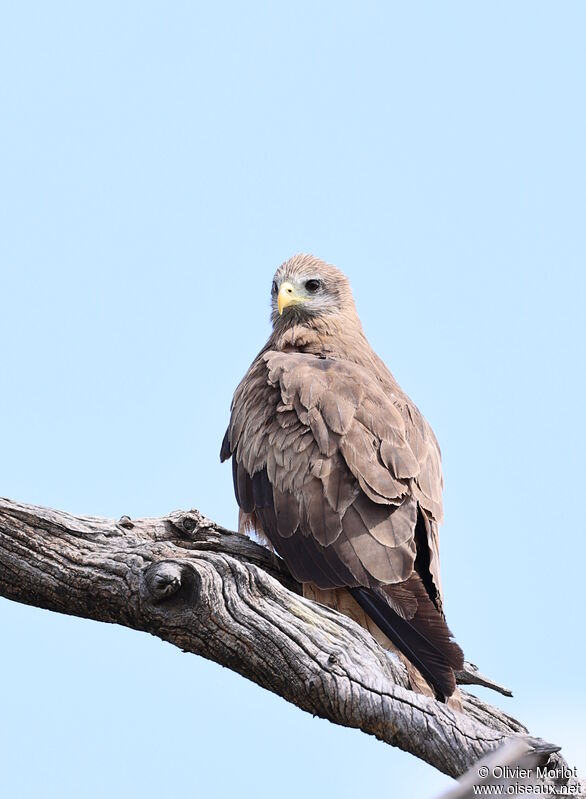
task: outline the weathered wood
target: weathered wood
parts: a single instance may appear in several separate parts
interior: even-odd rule
[[[460,776],[488,753],[511,739],[520,739],[553,770],[568,768],[555,747],[529,735],[521,723],[463,691],[463,714],[408,689],[404,666],[350,619],[300,596],[300,589],[278,557],[246,537],[227,531],[196,511],[174,512],[160,519],[114,520],[80,516],[0,499],[0,595],[24,603],[90,619],[112,622],[149,632],[182,648],[228,667],[309,712],[341,725],[358,728],[417,756],[449,775]]]

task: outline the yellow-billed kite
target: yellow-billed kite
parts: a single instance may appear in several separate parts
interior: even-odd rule
[[[229,426],[222,445],[221,460],[232,457],[235,493],[240,509],[240,530],[255,529],[283,558],[294,577],[303,584],[305,595],[341,610],[356,619],[386,645],[389,639],[427,681],[438,698],[445,700],[456,690],[454,671],[463,668],[463,652],[453,640],[443,614],[439,571],[438,526],[442,519],[442,479],[439,447],[431,428],[367,342],[346,277],[334,267],[308,255],[299,255],[284,263],[277,271],[272,286],[272,334],[234,393]],[[413,668],[408,670],[415,689],[430,692]]]

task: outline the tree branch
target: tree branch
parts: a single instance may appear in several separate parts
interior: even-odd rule
[[[196,511],[174,512],[163,518],[115,521],[94,517],[79,517],[56,511],[0,499],[0,596],[63,613],[114,623],[149,632],[177,646],[226,666],[309,712],[343,726],[354,727],[413,754],[453,777],[462,775],[482,757],[511,739],[521,739],[555,774],[556,785],[571,784],[573,777],[560,776],[568,767],[552,744],[530,737],[521,723],[463,691],[463,714],[408,689],[407,674],[398,659],[380,647],[366,631],[342,614],[302,598],[299,587],[278,557],[246,537],[227,531]]]

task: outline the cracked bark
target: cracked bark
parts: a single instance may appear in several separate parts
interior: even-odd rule
[[[463,690],[463,714],[407,689],[407,676],[400,662],[380,647],[368,633],[344,615],[300,597],[300,588],[279,558],[250,539],[228,531],[196,512],[174,512],[163,518],[132,520],[125,516],[117,522],[97,517],[79,517],[62,512],[0,499],[0,595],[16,601],[72,615],[119,624],[151,633],[179,647],[226,666],[310,713],[348,727],[354,727],[413,754],[453,777],[461,776],[481,758],[512,739],[521,740],[537,759],[555,772],[550,784],[571,786],[579,784],[554,746],[529,735],[523,724]],[[484,682],[470,666],[460,682]]]

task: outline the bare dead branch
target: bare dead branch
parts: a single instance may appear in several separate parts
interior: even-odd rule
[[[569,770],[555,746],[530,736],[522,723],[463,691],[463,713],[409,690],[406,673],[399,660],[381,648],[365,630],[337,612],[300,597],[300,589],[278,557],[249,539],[228,531],[196,512],[174,512],[163,518],[115,521],[94,517],[79,517],[58,511],[0,500],[0,595],[16,601],[80,617],[116,623],[153,634],[189,652],[195,653],[229,668],[309,712],[343,726],[354,727],[413,754],[453,777],[464,774],[481,758],[512,739],[524,742],[523,751],[530,751],[555,774],[545,779],[556,785],[573,785]],[[474,667],[469,666],[467,681],[474,679]]]

